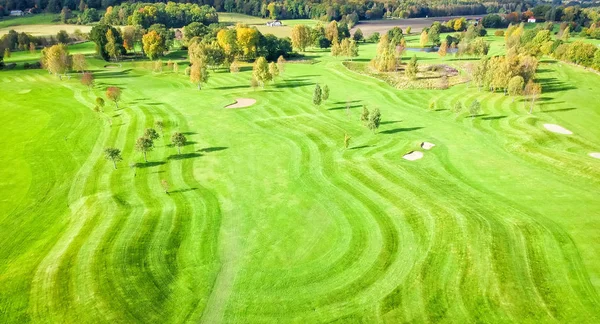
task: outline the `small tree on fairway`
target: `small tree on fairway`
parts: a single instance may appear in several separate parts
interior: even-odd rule
[[[87,62],[84,55],[82,54],[76,54],[72,55],[72,68],[77,71],[81,73],[83,73],[87,68]]]
[[[535,102],[539,97],[541,95],[542,91],[541,85],[538,83],[536,83],[531,80],[529,80],[525,88],[525,93],[529,98],[531,102],[529,113],[530,114],[532,113],[535,103]]]
[[[110,148],[105,148],[104,153],[105,157],[107,160],[111,160],[113,163],[114,168],[117,169],[116,161],[117,162],[122,161],[121,151],[120,150],[115,148],[109,147]]]
[[[513,76],[515,77],[511,78],[508,84],[508,94],[513,97],[513,103],[514,101],[516,96],[522,95],[524,84],[524,80],[522,76]]]
[[[279,74],[283,74],[285,69],[285,63],[286,61],[282,55],[280,55],[277,60],[277,66],[279,73]]]
[[[346,133],[345,132],[344,139],[344,145],[345,149],[348,149],[350,143],[351,137]]]
[[[271,73],[269,71],[269,66],[265,58],[264,57],[260,57],[254,62],[252,76],[257,81],[264,87],[268,81],[270,81],[273,77]]]
[[[230,72],[232,73],[236,73],[240,71],[240,67],[238,62],[235,60],[231,63],[230,68]]]
[[[480,103],[478,100],[474,100],[470,107],[469,106],[469,111],[472,118],[479,114],[481,107]]]
[[[461,103],[462,102],[457,101],[453,107],[453,112],[457,114],[458,114],[462,111],[463,107]]]
[[[448,47],[448,45],[447,41],[444,40],[441,44],[438,51],[438,54],[442,57],[446,56]]]
[[[434,110],[436,109],[436,105],[435,102],[431,102],[429,105],[429,110],[433,111]]]
[[[318,83],[315,87],[313,95],[313,104],[319,107],[322,101],[322,92],[321,88]]]
[[[360,28],[357,28],[353,35],[353,39],[357,42],[362,41],[364,38],[363,34]]]
[[[376,108],[370,113],[367,126],[370,130],[376,132],[380,125],[381,116],[380,112],[378,108]]]
[[[145,137],[141,137],[137,139],[136,144],[135,146],[138,151],[143,153],[145,162],[149,162],[147,160],[147,152],[149,152],[153,150],[154,146],[152,139]]]
[[[182,147],[186,145],[187,140],[184,134],[183,134],[179,132],[174,132],[171,138],[172,144],[178,148],[178,154],[181,154],[180,149]]]
[[[155,129],[151,128],[146,128],[144,132],[144,137],[150,138],[153,141],[159,138],[160,137],[158,133]]]
[[[162,134],[164,127],[164,122],[161,120],[157,120],[155,123],[155,127],[159,129]]]
[[[328,100],[329,96],[329,87],[326,85],[324,85],[322,89],[322,101],[324,102]]]
[[[87,72],[84,72],[81,79],[81,83],[85,86],[91,89],[93,87],[94,83],[94,78],[92,74]]]
[[[417,78],[418,66],[416,55],[413,55],[413,56],[407,66],[405,72],[406,75],[409,79],[414,80]]]
[[[363,105],[363,110],[360,117],[361,123],[362,121],[364,125],[365,124],[369,121],[369,117],[370,113],[366,105]]]
[[[425,47],[425,46],[428,42],[428,35],[426,30],[423,30],[420,37],[420,45],[421,47]]]
[[[207,82],[208,80],[208,71],[205,64],[202,63],[202,61],[197,61],[193,63],[192,63],[190,71],[190,81],[194,83],[197,83],[198,90],[201,90],[201,84]]]
[[[255,79],[257,78],[252,77],[251,80],[251,88],[252,86],[253,90],[257,90],[255,89],[259,86],[259,82]]]
[[[178,73],[179,67],[177,62],[174,62],[173,65],[173,73]]]
[[[273,80],[279,75],[279,71],[277,66],[276,63],[272,62],[270,63],[269,64],[269,72],[271,75]]]
[[[103,106],[104,108],[105,103],[104,99],[100,97],[97,97],[96,100],[96,106],[98,109],[98,111],[102,111]]]
[[[408,26],[405,31],[407,35],[411,33],[412,27],[410,26]]]
[[[111,86],[112,87],[108,87],[106,91],[106,96],[107,98],[115,103],[116,109],[118,109],[118,101],[120,100],[121,94],[121,89],[117,87]]]
[[[164,179],[162,180],[161,181],[161,185],[166,194],[169,194],[168,189],[169,191],[169,186],[167,181]]]

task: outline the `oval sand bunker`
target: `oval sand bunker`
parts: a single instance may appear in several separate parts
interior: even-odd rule
[[[247,98],[237,98],[236,101],[236,103],[226,106],[225,108],[241,108],[248,107],[256,103],[256,101],[255,99]]]
[[[594,153],[589,153],[590,156],[594,158],[600,159],[600,152],[592,152]]]
[[[544,124],[544,127],[548,130],[552,132],[560,134],[569,135],[573,134],[572,132],[568,130],[561,126],[553,124]]]
[[[423,142],[422,144],[421,142],[421,147],[426,150],[429,150],[435,146],[435,144],[428,142]]]
[[[419,151],[413,151],[404,155],[403,158],[407,160],[412,161],[420,159],[423,157],[423,153]]]

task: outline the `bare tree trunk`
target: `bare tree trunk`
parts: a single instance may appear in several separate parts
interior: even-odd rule
[[[177,146],[178,150],[178,154],[181,154],[180,150],[180,146],[179,145]]]
[[[114,169],[117,169],[116,162],[113,158],[112,162],[113,160]]]
[[[144,157],[146,164],[148,162],[147,159],[147,153],[148,152],[144,151]]]

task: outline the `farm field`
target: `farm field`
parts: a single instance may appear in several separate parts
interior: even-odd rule
[[[10,30],[14,30],[19,33],[25,32],[34,36],[55,36],[59,31],[64,30],[71,34],[78,30],[85,33],[89,32],[93,26],[82,25],[64,24],[60,23],[58,15],[54,14],[37,14],[35,15],[20,17],[7,17],[1,20],[0,21],[0,36],[7,34]]]
[[[239,73],[211,70],[209,81],[199,92],[183,72],[185,51],[177,51],[164,60],[179,58],[180,72],[151,72],[142,61],[113,64],[88,57],[96,82],[91,90],[81,85],[78,73],[61,80],[44,70],[0,70],[0,323],[46,322],[59,323],[124,322],[179,323],[379,322],[454,323],[596,323],[600,322],[600,161],[589,154],[600,151],[600,76],[575,66],[543,58],[536,75],[544,94],[530,115],[523,100],[480,90],[466,82],[444,90],[397,90],[381,80],[353,72],[326,51],[308,51],[304,62],[288,62],[282,75],[263,89],[250,88],[251,66],[245,63]],[[136,139],[158,120],[166,125],[147,161],[135,148]],[[416,53],[421,64],[444,63],[458,68],[474,59],[440,58],[437,53],[405,52],[404,62]],[[361,106],[381,109],[382,125],[375,134],[360,123]],[[108,86],[119,86],[124,93],[118,107],[108,100],[103,112],[94,112],[95,97],[103,97]],[[457,101],[468,107],[475,100],[480,100],[483,112],[475,117],[450,111]],[[318,108],[311,102],[316,83],[331,88],[330,98]],[[103,156],[104,147],[120,148],[124,155],[116,170]],[[361,44],[356,64],[366,64],[375,54],[376,44]],[[172,132],[183,132],[189,141],[180,154],[170,143]],[[490,35],[490,55],[504,52],[503,38]],[[29,62],[39,54],[16,52],[6,62]],[[71,53],[93,53],[92,42],[70,46]],[[256,100],[247,108],[224,108],[242,98]],[[545,124],[560,125],[573,133],[568,135],[549,131]],[[408,152],[420,152],[423,158],[412,161],[402,158]],[[244,17],[220,14],[221,21],[239,21]],[[407,36],[408,45],[418,43],[418,36]],[[421,147],[423,141],[435,144],[429,151]],[[344,135],[351,136],[349,148],[344,148]]]
[[[307,19],[281,20],[284,26],[273,26],[275,27],[266,26],[266,23],[272,19],[266,19],[235,13],[219,12],[219,22],[235,24],[240,23],[246,24],[251,27],[255,27],[263,34],[272,34],[278,37],[290,37],[293,26],[299,24],[303,24],[311,27],[317,24],[316,20]]]

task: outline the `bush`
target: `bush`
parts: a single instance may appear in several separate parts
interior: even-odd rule
[[[495,36],[498,36],[503,37],[505,33],[504,30],[496,30],[494,33]]]

